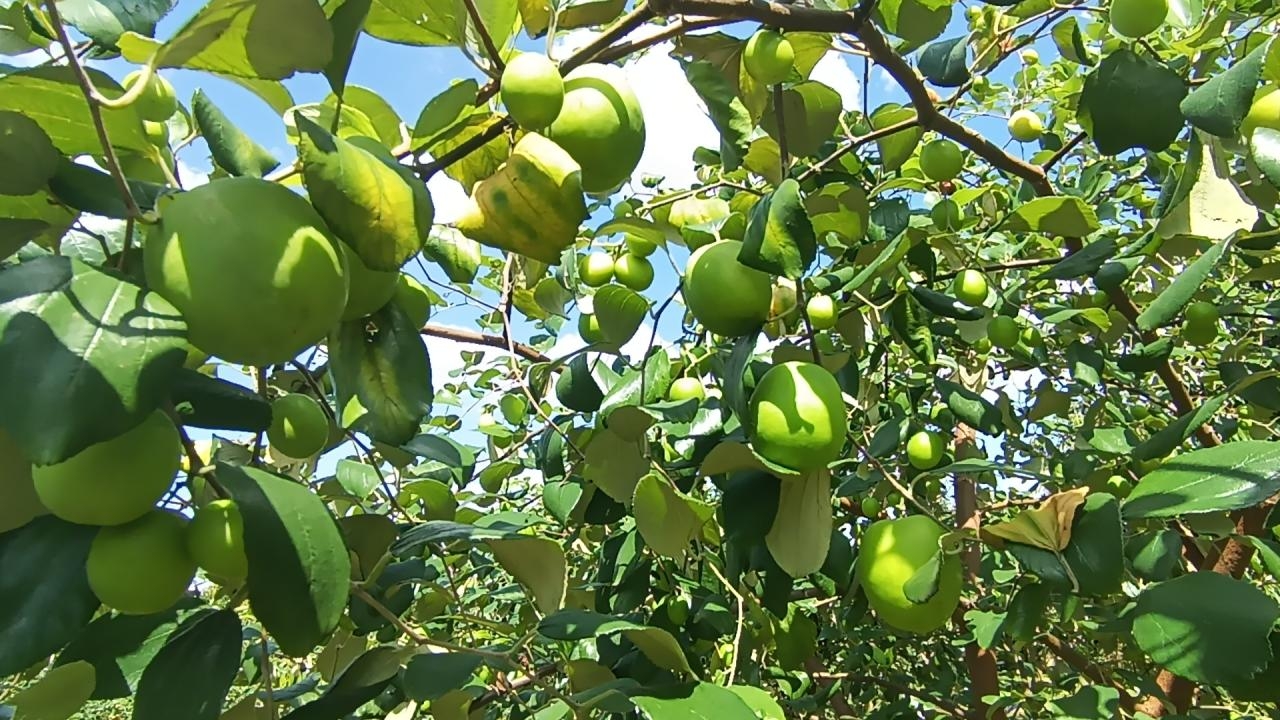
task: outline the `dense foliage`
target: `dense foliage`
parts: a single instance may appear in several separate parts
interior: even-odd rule
[[[1270,513],[1280,490],[1280,89],[1279,11],[1270,0],[798,0],[326,0],[212,0],[163,33],[169,0],[0,0],[0,153],[0,718],[654,718],[1275,718],[1280,698],[1280,534]],[[693,154],[693,186],[635,171],[646,148],[663,146],[624,69],[648,52],[673,57],[721,137]],[[353,57],[382,41],[416,48],[424,66],[446,55],[473,63],[477,75],[438,88],[404,119],[375,90],[347,83]],[[182,95],[164,77],[180,72],[239,83],[288,127],[288,158],[245,131],[203,89]],[[862,71],[856,99],[812,77],[830,54]],[[426,188],[446,176],[466,195],[454,208]],[[208,151],[213,171],[202,184],[182,175]],[[306,74],[326,84],[327,96],[294,97]],[[413,71],[387,67],[388,85]]]

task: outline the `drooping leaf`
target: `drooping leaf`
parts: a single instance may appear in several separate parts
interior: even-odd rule
[[[169,383],[185,360],[185,325],[176,309],[158,296],[70,258],[47,256],[0,270],[0,386],[0,420],[35,464],[59,463],[93,444],[121,434],[149,416],[166,396]],[[32,357],[40,359],[40,373],[31,374]]]
[[[1124,565],[1121,515],[1119,505],[1113,496],[1105,493],[1089,493],[1082,509],[1078,510],[1071,534],[1071,540],[1060,554],[1018,543],[1010,544],[1006,547],[1027,570],[1045,582],[1089,596],[1106,595],[1119,591],[1123,579]]]
[[[1173,280],[1143,311],[1135,322],[1140,330],[1149,331],[1163,326],[1171,321],[1190,301],[1230,246],[1230,240],[1224,240],[1211,246],[1192,263],[1180,272]]]
[[[320,697],[302,705],[283,716],[283,720],[328,720],[345,717],[379,695],[399,675],[401,663],[408,651],[402,648],[382,645],[369,649],[354,660],[334,680]]]
[[[1171,517],[1188,514],[1227,511],[1253,506],[1280,491],[1280,443],[1250,440],[1197,450],[1173,457],[1143,477],[1127,498],[1124,507],[1125,518]]]
[[[585,353],[576,356],[565,366],[557,380],[555,387],[557,399],[568,408],[580,412],[593,412],[599,408],[604,395],[590,371]]]
[[[931,330],[923,309],[911,293],[901,293],[893,302],[890,308],[891,328],[896,338],[905,345],[907,349],[916,359],[931,366],[937,359]]]
[[[192,116],[201,135],[205,140],[215,163],[232,175],[262,177],[279,166],[279,162],[265,149],[232,123],[226,116],[208,97],[203,90],[198,89],[193,96],[191,104]]]
[[[923,135],[923,128],[915,126],[878,139],[876,143],[884,169],[889,172],[900,168],[913,154]],[[914,119],[917,115],[912,108],[890,103],[879,107],[870,114],[869,121],[873,129],[880,130]]]
[[[1168,209],[1157,225],[1157,234],[1163,238],[1186,236],[1206,238],[1212,240],[1224,240],[1238,232],[1253,229],[1259,215],[1258,210],[1231,178],[1230,159],[1219,141],[1193,130],[1186,166],[1174,198],[1177,202],[1170,201]]]
[[[918,64],[921,72],[931,83],[940,87],[957,87],[964,84],[970,77],[967,60],[968,39],[965,35],[934,42],[925,47],[920,54]]]
[[[750,135],[754,126],[750,115],[727,78],[707,60],[695,60],[684,65],[684,72],[690,84],[702,100],[712,121],[720,135],[720,152],[724,168],[731,171],[738,168],[747,154]]]
[[[1091,242],[1078,251],[1072,253],[1040,274],[1037,279],[1045,279],[1064,280],[1091,275],[1099,270],[1106,261],[1113,257],[1119,250],[1117,242],[1112,238],[1106,237]]]
[[[787,178],[771,193],[760,200],[752,209],[738,258],[745,265],[776,275],[782,275],[795,280],[801,279],[816,258],[817,246],[813,227],[806,210],[798,181]]]
[[[1172,452],[1203,425],[1210,422],[1229,397],[1225,393],[1211,398],[1192,411],[1181,416],[1135,447],[1132,452],[1133,459],[1139,462],[1166,456]]]
[[[352,564],[337,524],[320,497],[302,484],[256,469],[217,463],[216,476],[238,504],[243,520],[248,570],[249,601],[254,613],[284,653],[296,657],[308,654],[334,630],[347,607]]]
[[[1086,45],[1078,23],[1075,17],[1067,17],[1056,24],[1053,28],[1051,35],[1055,45],[1064,58],[1081,65],[1093,65],[1093,58]]]
[[[555,640],[573,641],[607,636],[622,633],[630,640],[655,664],[666,669],[684,672],[693,675],[680,645],[670,633],[660,628],[642,625],[620,618],[584,610],[566,609],[548,616],[538,623],[537,630],[542,636]]]
[[[933,314],[960,320],[972,321],[981,319],[984,315],[983,310],[965,304],[954,297],[921,285],[912,285],[909,292],[922,307]]]
[[[735,693],[727,688],[704,682],[690,684],[643,689],[639,693],[631,695],[631,700],[639,709],[642,716],[650,720],[758,720],[759,716]]]
[[[418,701],[431,701],[434,710],[435,702],[453,690],[463,687],[480,667],[483,659],[478,655],[458,652],[438,653],[424,653],[415,654],[405,666],[402,678],[406,696]]]
[[[761,121],[761,127],[781,145],[784,141],[788,152],[792,157],[803,157],[815,155],[830,138],[838,125],[842,105],[839,93],[823,83],[810,80],[789,86],[783,90],[782,111],[784,117],[785,133],[780,131],[772,95]]]
[[[339,418],[343,425],[363,430],[376,440],[393,445],[405,444],[418,433],[420,424],[430,411],[434,396],[430,359],[418,328],[411,325],[407,316],[397,303],[391,302],[369,317],[341,323],[328,342],[338,399]]]
[[[1133,636],[1138,646],[1158,664],[1183,677],[1198,683],[1219,684],[1246,679],[1266,666],[1271,659],[1269,638],[1274,624],[1280,617],[1280,605],[1260,589],[1247,582],[1210,571],[1201,571],[1150,586],[1139,595],[1133,617]]]
[[[1179,105],[1187,93],[1186,85],[1178,74],[1159,62],[1123,47],[1111,53],[1086,77],[1079,103],[1079,119],[1103,155],[1115,155],[1132,148],[1146,148],[1153,151],[1163,150],[1173,142],[1185,123]]]
[[[636,526],[646,544],[660,554],[681,562],[692,541],[700,535],[702,527],[715,514],[713,506],[682,493],[667,480],[653,473],[648,473],[637,482],[632,503],[632,512],[636,519]]]
[[[983,531],[1004,539],[1055,552],[1063,551],[1070,542],[1072,527],[1076,512],[1085,501],[1086,488],[1077,488],[1052,495],[1037,508],[1021,511],[1012,520],[983,525]]]
[[[1179,108],[1191,124],[1204,131],[1222,137],[1234,137],[1239,133],[1240,127],[1252,103],[1261,77],[1264,60],[1272,44],[1268,41],[1259,45],[1246,56],[1223,72],[1212,76],[1183,99]]]
[[[0,534],[0,565],[6,569],[0,576],[0,633],[5,639],[0,645],[0,677],[6,677],[22,671],[66,645],[87,625],[100,603],[89,588],[85,563],[96,528],[72,524],[47,515],[33,519],[23,527]]]
[[[939,378],[935,380],[935,384],[944,401],[960,421],[988,435],[999,436],[1005,429],[1002,414],[998,407],[979,394],[951,381]]]
[[[128,217],[131,212],[125,203],[113,177],[105,171],[61,157],[56,174],[48,182],[49,190],[56,199],[71,208],[96,215],[122,220]],[[154,210],[158,197],[170,190],[165,185],[128,179],[127,184],[137,206],[144,211]]]
[[[296,120],[299,131],[299,154],[303,167],[303,174],[312,203],[338,237],[349,244],[369,269],[386,272],[395,271],[422,249],[428,238],[434,217],[434,206],[424,185],[412,177],[407,168],[401,168],[389,158],[381,158],[357,145],[335,136],[300,115]]]
[[[469,283],[474,280],[482,257],[481,246],[476,241],[466,237],[453,228],[439,227],[432,231],[423,250],[423,255],[439,265],[449,279],[456,283]]]
[[[184,426],[255,432],[265,431],[271,423],[271,408],[269,402],[242,385],[184,368],[175,375],[170,396]]]
[[[620,346],[631,340],[644,320],[649,304],[643,296],[624,286],[616,284],[603,286],[595,295],[593,301],[594,312],[598,320],[601,332],[610,344]]]
[[[1079,198],[1066,196],[1037,198],[1021,205],[1012,212],[1004,226],[1015,232],[1035,232],[1072,237],[1084,237],[1098,230],[1100,226],[1095,210]]]
[[[195,598],[185,598],[163,613],[140,616],[104,614],[96,618],[61,651],[55,661],[56,665],[79,661],[89,662],[95,669],[95,682],[92,698],[98,700],[131,696],[143,672],[177,627],[180,619],[191,612],[198,602]]]
[[[197,613],[183,622],[158,651],[139,679],[132,720],[157,720],[180,717],[196,720],[215,720],[220,716],[223,703],[239,669],[242,653],[241,621],[233,609],[221,609]]]
[[[8,702],[15,710],[14,716],[20,720],[66,720],[73,717],[91,697],[95,682],[95,670],[93,665],[81,660],[52,668],[36,681],[13,696]]]
[[[36,121],[21,113],[9,110],[0,111],[0,165],[8,169],[0,178],[0,195],[31,195],[41,190],[56,172],[59,164],[59,154],[49,137]]]
[[[781,569],[794,578],[800,578],[819,571],[827,558],[834,521],[831,503],[831,474],[826,468],[796,478],[784,480],[780,487],[777,512],[765,541],[771,555]]]
[[[328,0],[323,6],[332,32],[333,42],[329,60],[323,71],[331,89],[339,95],[345,95],[347,77],[355,49],[371,5],[371,0]]]

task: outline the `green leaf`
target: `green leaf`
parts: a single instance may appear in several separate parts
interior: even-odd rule
[[[468,683],[483,662],[480,655],[453,652],[445,653],[431,653],[423,652],[413,656],[405,666],[402,679],[405,693],[409,698],[421,702],[438,700],[452,690],[461,688]]]
[[[479,243],[463,235],[457,229],[440,227],[432,231],[422,252],[425,257],[440,265],[449,279],[456,283],[468,283],[473,282],[482,259],[482,251]]]
[[[706,60],[698,60],[683,64],[686,77],[705,105],[713,124],[720,134],[720,153],[724,169],[730,171],[738,169],[747,153],[750,138],[754,125],[749,113],[730,82],[719,70]]]
[[[1177,531],[1166,529],[1138,533],[1129,539],[1125,547],[1126,557],[1134,574],[1140,578],[1153,582],[1166,580],[1173,576],[1181,561],[1182,539]]]
[[[557,379],[555,389],[557,399],[567,408],[580,412],[593,412],[599,408],[604,395],[590,371],[585,354],[578,354],[568,363]]]
[[[1126,372],[1145,373],[1153,371],[1167,360],[1172,352],[1173,345],[1170,337],[1163,337],[1149,344],[1139,345],[1131,352],[1121,356],[1117,361],[1118,368]]]
[[[1198,258],[1178,274],[1173,280],[1143,311],[1136,320],[1139,330],[1150,331],[1163,326],[1172,321],[1195,294],[1229,247],[1231,240],[1224,240],[1211,246]]]
[[[704,682],[682,685],[646,688],[631,696],[631,700],[640,710],[642,716],[651,720],[758,720],[757,714],[734,692],[730,689]]]
[[[403,657],[407,651],[401,648],[385,645],[371,648],[359,656],[339,674],[320,697],[302,705],[284,716],[282,720],[329,720],[346,717],[368,702],[376,698],[399,674]]]
[[[369,269],[388,272],[397,270],[423,248],[429,235],[434,216],[434,208],[425,186],[413,178],[410,172],[326,131],[302,116],[297,116],[296,121],[299,132],[299,156],[303,165],[303,175],[312,203],[338,237],[350,245]]]
[[[904,293],[897,296],[890,307],[891,331],[916,359],[928,365],[933,365],[936,359],[932,333],[925,312],[911,293]]]
[[[1029,642],[1035,637],[1037,629],[1045,620],[1045,612],[1050,599],[1051,589],[1046,583],[1032,583],[1020,587],[1009,602],[1002,630],[1014,639],[1024,642]]]
[[[1134,448],[1131,455],[1135,461],[1142,461],[1163,457],[1171,453],[1198,429],[1212,420],[1228,398],[1225,393],[1211,398],[1194,410],[1183,415]]]
[[[1085,43],[1076,18],[1068,17],[1055,25],[1051,33],[1054,44],[1064,58],[1080,65],[1093,65],[1093,59]]]
[[[50,179],[48,187],[55,198],[66,206],[96,215],[123,220],[128,217],[130,212],[123,199],[113,177],[104,171],[60,157],[57,173]],[[128,180],[128,185],[138,207],[144,211],[153,210],[160,195],[170,191],[166,186],[152,183]]]
[[[1061,587],[1078,589],[1079,594],[1092,596],[1112,594],[1120,589],[1123,578],[1124,564],[1120,507],[1113,496],[1105,493],[1091,493],[1087,498],[1083,507],[1076,514],[1071,533],[1071,540],[1059,556],[1049,551],[1017,543],[1010,543],[1006,547],[1026,569],[1046,582]],[[1063,567],[1064,561],[1070,570],[1069,575]]]
[[[56,659],[56,665],[79,661],[89,662],[95,669],[95,685],[91,698],[100,700],[131,696],[142,674],[153,658],[178,626],[180,618],[200,602],[194,598],[184,598],[175,606],[161,613],[139,616],[105,614],[96,618],[65,647]]]
[[[931,0],[882,0],[874,6],[875,10],[873,17],[878,17],[886,30],[894,35],[917,45],[934,39],[944,31],[950,21],[952,12],[950,3]]]
[[[359,499],[365,499],[379,483],[379,475],[373,466],[347,458],[339,460],[335,469],[335,478],[345,491]]]
[[[1182,176],[1178,185],[1169,200],[1167,209],[1157,225],[1156,232],[1162,238],[1187,236],[1219,240],[1224,240],[1239,232],[1252,230],[1259,216],[1259,210],[1232,180],[1233,159],[1218,140],[1193,129]]]
[[[406,443],[418,433],[420,424],[430,411],[434,396],[430,361],[424,341],[397,303],[389,303],[380,310],[365,318],[341,323],[329,340],[330,358],[336,386],[340,419],[343,425],[361,430],[380,442],[396,445]]]
[[[421,112],[414,126],[412,134],[412,145],[416,148],[432,144],[446,131],[455,126],[476,112],[475,104],[480,85],[473,79],[464,79],[453,83],[429,101]]]
[[[981,319],[984,315],[984,310],[966,304],[951,296],[921,285],[912,285],[909,292],[924,309],[936,315],[960,320],[973,321]]]
[[[254,614],[286,654],[297,658],[308,654],[334,631],[347,605],[352,564],[337,524],[321,499],[302,484],[254,468],[238,467],[218,462],[215,476],[237,502],[243,518],[250,604]]]
[[[1280,614],[1280,605],[1252,584],[1215,572],[1201,571],[1150,586],[1139,595],[1132,617],[1132,632],[1137,645],[1156,663],[1196,683],[1219,684],[1246,679],[1265,667],[1271,659],[1269,635]]]
[[[941,572],[944,557],[941,547],[931,555],[929,560],[919,567],[903,585],[904,596],[911,602],[917,604],[925,604],[936,595],[940,587]]]
[[[923,135],[923,128],[915,126],[878,139],[876,143],[883,168],[889,172],[899,169],[913,154]],[[869,117],[870,126],[877,131],[916,118],[914,109],[894,103],[879,106]]]
[[[5,569],[0,575],[0,633],[5,639],[0,645],[0,677],[6,677],[23,671],[68,643],[88,624],[100,603],[89,587],[85,566],[88,550],[97,528],[72,524],[50,516],[42,516],[15,530],[0,534],[0,566]]]
[[[329,61],[323,71],[334,93],[345,96],[347,75],[360,34],[371,6],[371,0],[328,0],[324,5],[325,14],[328,18],[333,40]]]
[[[1264,441],[1243,441],[1193,451],[1173,457],[1143,477],[1124,503],[1124,516],[1131,519],[1176,516],[1190,514],[1225,511],[1251,507],[1280,491],[1280,443]]]
[[[466,155],[464,159],[455,162],[444,169],[445,173],[466,188],[471,188],[477,183],[492,176],[510,155],[512,145],[508,136],[500,133],[498,136]],[[490,129],[490,125],[501,121],[488,113],[479,113],[470,116],[463,122],[454,125],[439,134],[425,149],[433,157],[437,158],[469,142]]]
[[[1012,212],[1006,221],[1005,228],[1014,232],[1033,232],[1079,238],[1092,234],[1100,228],[1096,211],[1080,198],[1065,196],[1035,198],[1021,205]]]
[[[1081,689],[1071,696],[1054,700],[1049,705],[1055,709],[1054,720],[1111,720],[1120,714],[1119,690],[1105,686],[1089,686]]]
[[[649,306],[648,302],[642,295],[621,285],[611,284],[599,289],[593,297],[593,306],[601,331],[608,343],[620,346],[631,340],[643,321]]]
[[[226,75],[271,80],[281,80],[293,76],[295,72],[318,72],[324,70],[330,61],[333,45],[333,35],[329,22],[319,4],[313,0],[211,0],[160,48],[155,57],[156,66],[202,70]]]
[[[731,685],[725,689],[733,693],[748,706],[758,720],[787,720],[784,712],[776,700],[765,690],[758,687],[743,685]]]
[[[775,519],[765,539],[769,553],[781,569],[793,578],[800,578],[819,571],[827,558],[834,521],[831,503],[831,473],[824,468],[797,478],[786,479],[781,482]]]
[[[342,107],[359,110],[369,121],[377,133],[372,137],[381,146],[380,151],[389,148],[396,148],[403,143],[402,128],[403,122],[396,111],[387,100],[373,90],[357,85],[347,84],[342,93]],[[338,105],[338,96],[331,92],[326,98],[323,105],[335,109]],[[390,160],[398,169],[400,164],[388,152],[379,155],[386,161]]]
[[[150,37],[154,35],[157,22],[166,15],[173,6],[172,0],[144,0],[129,2],[122,0],[65,0],[58,5],[63,20],[100,45],[110,47],[115,45],[121,34],[127,31]]]
[[[782,105],[785,129],[785,143],[789,154],[793,157],[805,157],[817,154],[836,130],[842,110],[841,96],[836,91],[820,82],[809,80],[784,88]],[[781,143],[779,127],[771,93],[769,103],[761,120],[760,125],[768,135]]]
[[[74,716],[90,698],[95,684],[95,670],[91,664],[84,662],[75,662],[52,668],[35,682],[24,688],[7,702],[17,710],[13,716],[19,720],[65,720]]]
[[[198,613],[184,621],[156,654],[140,678],[135,699],[132,720],[162,720],[179,717],[195,720],[215,720],[220,716],[223,703],[240,667],[242,641],[240,620],[232,608]]]
[[[1164,150],[1174,141],[1185,124],[1179,105],[1187,93],[1186,85],[1178,74],[1163,64],[1124,48],[1110,53],[1085,80],[1079,103],[1078,118],[1103,155],[1116,155],[1131,148],[1144,148],[1154,151]]]
[[[918,67],[926,79],[933,84],[942,87],[957,87],[964,84],[971,77],[967,64],[968,36],[958,36],[958,37],[937,41],[930,44],[921,51],[918,62]]]
[[[646,359],[642,369],[630,369],[610,388],[601,406],[601,413],[606,416],[614,408],[630,405],[645,405],[659,401],[665,394],[671,383],[671,362],[664,349],[656,348]]]
[[[1240,362],[1224,361],[1219,364],[1219,374],[1223,384],[1227,385],[1229,392],[1248,402],[1265,408],[1273,412],[1280,412],[1280,378],[1268,371],[1263,370],[1262,366]]]
[[[265,431],[271,423],[271,407],[269,402],[242,385],[182,367],[174,378],[171,391],[171,398],[184,426],[252,432]]]
[[[939,378],[934,382],[943,400],[959,420],[987,435],[1000,436],[1005,430],[1002,414],[998,408],[979,394],[951,381]]]
[[[682,562],[691,542],[699,537],[702,527],[714,516],[715,508],[711,505],[680,492],[671,482],[653,473],[647,473],[636,485],[632,502],[632,513],[636,520],[636,526],[646,544],[659,554]]]
[[[59,463],[93,444],[117,436],[147,418],[166,397],[170,381],[185,360],[185,327],[177,310],[160,297],[69,258],[46,256],[0,270],[0,387],[0,420],[35,464]],[[31,376],[33,358],[39,358],[39,376]]]
[[[68,67],[59,65],[35,67],[0,76],[0,108],[20,112],[38,123],[61,153],[69,157],[100,154],[102,149],[93,120],[73,70]],[[146,153],[151,147],[144,134],[141,122],[134,107],[116,109],[101,109],[104,126],[115,148]],[[88,69],[88,75],[100,94],[108,98],[118,97],[123,91],[115,81],[100,71]]]
[[[862,241],[866,234],[870,219],[870,205],[865,191],[856,183],[835,182],[826,184],[819,191],[808,194],[805,199],[805,209],[811,220],[815,235],[819,238],[824,238],[833,233],[843,242],[853,244]]]
[[[48,136],[36,121],[18,112],[6,110],[0,112],[0,165],[8,169],[0,178],[0,195],[31,195],[41,190],[57,170],[59,163],[59,153]]]
[[[1065,280],[1092,275],[1105,263],[1118,252],[1118,244],[1114,238],[1104,237],[1086,245],[1078,251],[1071,253],[1036,277],[1039,279]]]
[[[620,618],[584,610],[566,609],[545,617],[537,626],[538,633],[552,640],[574,641],[608,636],[621,633],[637,646],[650,661],[662,668],[694,674],[689,666],[679,643],[670,633],[660,628],[645,626]]]
[[[35,518],[48,512],[36,493],[32,476],[32,464],[23,452],[3,429],[0,429],[0,497],[5,497],[5,502],[0,505],[0,534],[22,527]]]
[[[1197,128],[1220,137],[1236,137],[1251,105],[1262,75],[1263,62],[1271,45],[1270,41],[1261,44],[1241,60],[1223,72],[1212,76],[1184,98],[1179,106],[1184,116]]]
[[[49,247],[58,242],[77,217],[78,213],[62,205],[47,191],[28,196],[10,196],[0,195],[0,260],[5,260],[29,242],[36,242]]]
[[[215,106],[202,89],[197,89],[191,101],[191,111],[200,135],[205,139],[214,162],[231,175],[261,177],[278,167],[280,163],[270,153],[237,127]]]
[[[778,188],[757,202],[752,209],[738,258],[743,264],[774,275],[783,275],[794,280],[802,278],[817,257],[817,246],[813,226],[806,211],[798,181],[788,178],[781,183]]]

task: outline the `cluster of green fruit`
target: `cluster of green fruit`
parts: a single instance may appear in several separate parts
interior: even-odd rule
[[[615,279],[621,284],[635,291],[643,291],[652,284],[654,277],[654,268],[646,256],[652,253],[655,246],[649,243],[647,252],[641,253],[631,249],[615,257],[603,252],[592,252],[583,257],[579,263],[579,276],[583,283],[590,287],[601,287]]]
[[[65,521],[98,527],[85,564],[91,589],[104,604],[124,614],[149,614],[167,609],[187,591],[198,566],[220,582],[237,585],[247,576],[242,521],[237,506],[230,500],[216,500],[199,507],[190,523],[185,517],[157,507],[177,474],[182,449],[178,431],[166,415],[157,411],[129,431],[91,446],[60,463],[33,467],[31,472],[35,493],[48,512]]]

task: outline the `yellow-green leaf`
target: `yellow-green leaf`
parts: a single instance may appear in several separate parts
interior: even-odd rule
[[[1000,538],[1055,552],[1063,551],[1070,542],[1072,525],[1077,510],[1084,502],[1089,491],[1084,487],[1053,494],[1040,507],[1023,511],[1011,520],[984,526],[983,531]]]

